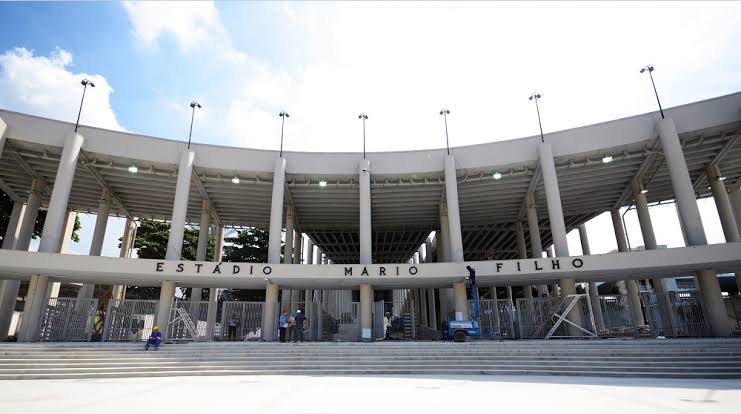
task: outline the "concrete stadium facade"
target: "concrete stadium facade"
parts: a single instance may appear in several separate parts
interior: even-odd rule
[[[588,283],[590,306],[599,311],[596,281],[621,281],[636,326],[644,324],[637,280],[652,278],[657,294],[664,294],[663,278],[693,273],[702,311],[712,336],[729,336],[732,330],[716,273],[735,272],[737,286],[741,286],[741,165],[741,92],[665,110],[666,118],[651,113],[534,137],[455,148],[361,154],[279,152],[195,144],[81,126],[77,133],[69,123],[0,110],[0,186],[15,202],[0,258],[0,329],[8,330],[21,280],[30,282],[17,335],[20,341],[38,341],[42,316],[61,283],[82,283],[77,299],[91,298],[95,284],[114,285],[114,299],[123,300],[125,285],[161,287],[155,321],[167,329],[177,286],[209,289],[208,320],[213,326],[218,288],[265,289],[261,340],[274,341],[279,298],[296,297],[308,302],[317,290],[359,290],[359,339],[368,340],[378,336],[374,329],[374,291],[403,291],[410,292],[422,323],[434,328],[449,315],[467,318],[466,264],[476,268],[481,286],[506,288],[511,304],[513,286],[523,286],[523,300],[549,296],[564,300],[578,297],[576,283]],[[222,263],[224,227],[261,227],[269,230],[268,263]],[[137,222],[143,218],[172,223],[164,261],[129,258]],[[658,250],[647,205],[666,200],[675,200],[687,247]],[[60,254],[69,226],[69,211],[98,213],[89,257]],[[605,211],[611,211],[619,253],[591,256],[584,223]],[[707,243],[696,199],[710,195],[714,198],[727,243],[712,245]],[[99,257],[109,215],[127,218],[119,258]],[[635,204],[647,250],[632,252],[627,242],[619,208]],[[200,227],[197,261],[181,261],[185,225]],[[38,252],[28,250],[38,209],[46,209],[47,214]],[[579,228],[583,255],[571,256],[565,236],[568,231]],[[216,226],[217,252],[210,261],[206,256],[209,227]],[[544,258],[542,254],[551,244],[554,251]],[[572,321],[583,317],[570,313]]]

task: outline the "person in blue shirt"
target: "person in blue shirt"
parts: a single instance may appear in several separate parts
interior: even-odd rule
[[[151,334],[149,337],[145,346],[145,351],[148,350],[151,345],[153,345],[156,352],[157,350],[158,352],[161,342],[161,336],[162,338],[161,331],[160,333],[157,325],[155,325]]]
[[[288,319],[287,312],[283,311],[279,318],[279,341],[282,342],[286,342],[285,338],[286,330],[288,326]]]

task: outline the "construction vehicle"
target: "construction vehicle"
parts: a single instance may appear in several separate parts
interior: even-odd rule
[[[473,314],[471,320],[458,320],[452,319],[448,315],[447,326],[447,338],[451,339],[455,342],[465,342],[470,337],[476,338],[480,336],[481,332],[479,322],[479,296],[476,279],[475,269],[469,266],[465,266],[469,273],[469,278],[473,300]]]

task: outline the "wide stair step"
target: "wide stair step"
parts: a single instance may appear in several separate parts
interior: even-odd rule
[[[0,344],[0,379],[40,379],[223,375],[456,375],[562,375],[679,378],[741,378],[741,338],[664,340],[646,339],[627,340],[493,341],[474,341],[465,343],[392,341],[376,343],[307,343],[291,344],[234,342],[166,344],[158,351],[143,352],[143,343],[68,343]]]

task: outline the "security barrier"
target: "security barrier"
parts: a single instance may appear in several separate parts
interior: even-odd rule
[[[94,320],[97,308],[98,300],[94,299],[59,298],[50,298],[42,313],[41,317],[39,341],[89,341],[92,335]]]
[[[106,316],[102,339],[102,341],[145,341],[151,333],[156,316],[158,300],[145,300],[119,299],[119,300],[109,300]]]
[[[381,338],[392,340],[413,340],[417,338],[419,323],[415,308],[415,303],[411,295],[401,295],[407,298],[403,301],[391,302],[384,302],[383,306],[384,310],[384,334]],[[374,315],[373,319],[375,322],[376,318]]]
[[[564,298],[559,297],[537,298],[528,299],[524,298],[517,299],[517,308],[519,319],[520,338],[527,339],[576,338],[597,336],[590,301],[588,295],[582,294],[568,296]]]
[[[225,340],[229,340],[229,331],[230,319],[232,324],[236,323],[235,333],[233,339],[240,341],[260,341],[262,338],[262,319],[264,302],[234,301],[224,301],[222,307],[220,326],[221,328],[219,334],[215,339]]]
[[[652,336],[679,337],[701,337],[710,335],[709,323],[705,320],[700,294],[695,291],[655,293],[643,292],[642,298],[646,320],[650,327]]]
[[[315,317],[317,320],[317,340],[322,341],[360,341],[360,303],[351,301],[351,291],[320,291],[321,295],[315,303],[317,303],[317,308]]]
[[[599,297],[599,301],[604,325],[604,330],[598,333],[600,337],[613,337],[638,336],[638,327],[635,326],[633,312],[627,295],[605,295]]]
[[[511,303],[508,299],[495,300],[491,299],[479,300],[479,321],[482,338],[506,338],[515,339],[514,312]],[[469,301],[469,315],[473,315],[473,301]]]
[[[208,332],[208,323],[207,319],[208,313],[208,301],[198,301],[180,300],[176,299],[173,304],[171,311],[167,333],[167,339],[176,340],[201,340],[206,339]],[[177,310],[182,308],[182,312]]]

